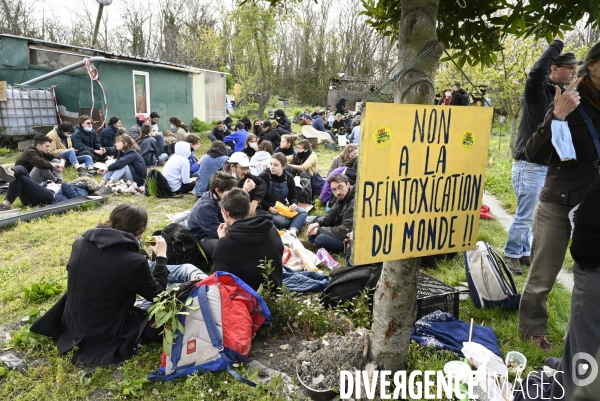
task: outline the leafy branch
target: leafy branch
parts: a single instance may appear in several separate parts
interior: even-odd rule
[[[184,307],[189,310],[198,310],[200,305],[192,305],[194,299],[190,296],[183,303],[178,297],[179,286],[170,286],[153,299],[154,303],[149,309],[149,318],[155,320],[156,327],[163,327],[161,334],[163,334],[163,351],[168,355],[170,355],[172,345],[179,334],[183,334],[185,329],[183,325],[179,320],[179,315],[189,315],[189,312],[182,310]]]

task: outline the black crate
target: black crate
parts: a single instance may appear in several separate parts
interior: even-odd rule
[[[417,291],[417,319],[437,310],[450,313],[455,317],[459,319],[459,291],[456,289],[426,274],[419,272]]]

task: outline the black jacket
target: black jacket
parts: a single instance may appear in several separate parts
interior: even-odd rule
[[[276,201],[280,201],[284,204],[297,204],[297,195],[294,177],[288,171],[284,170],[281,176],[272,175],[269,170],[263,170],[259,176],[265,183],[267,187],[265,195],[260,203],[261,208],[265,210],[275,206]],[[272,182],[277,182],[279,183],[286,182],[289,192],[287,198],[287,203],[285,199],[276,199],[273,192],[273,188],[270,184]]]
[[[282,284],[282,259],[284,247],[279,234],[270,217],[265,215],[262,215],[236,221],[230,227],[226,236],[218,240],[213,253],[213,266],[212,271],[224,271],[234,274],[255,290],[257,290],[263,281],[263,271],[257,266],[264,263],[265,259],[272,262],[273,271],[269,278],[280,288]]]
[[[335,105],[335,106],[337,110],[341,110],[345,109],[347,100],[345,97],[343,97],[339,99],[338,100]]]
[[[534,163],[542,163],[550,157],[545,181],[539,197],[540,200],[555,203],[571,206],[575,206],[581,202],[586,191],[594,182],[598,175],[598,168],[596,164],[598,155],[590,133],[580,113],[577,109],[570,113],[566,118],[572,137],[573,144],[575,149],[577,160],[564,162],[561,161],[551,141],[552,136],[551,128],[554,106],[552,103],[543,122],[527,142],[525,150],[527,159]],[[591,99],[591,94],[583,82],[577,87],[581,97],[580,104],[584,107],[588,115],[592,120],[596,131],[600,133],[600,110],[593,105]]]
[[[212,141],[218,140],[223,141],[223,139],[227,136],[231,134],[231,130],[228,128],[226,126],[224,131],[220,131],[216,126],[211,132],[209,135],[209,139]]]
[[[132,356],[135,347],[140,341],[142,331],[148,322],[147,313],[133,306],[137,293],[150,301],[166,288],[168,273],[166,265],[166,258],[158,258],[154,271],[151,273],[147,260],[139,251],[139,241],[131,234],[106,227],[99,227],[87,231],[73,243],[71,255],[67,265],[68,273],[68,285],[67,292],[51,309],[32,325],[30,331],[51,337],[58,342],[59,351],[62,355],[78,345],[78,349],[71,362],[86,365],[104,365],[122,362]]]
[[[459,89],[453,92],[452,96],[451,105],[458,106],[464,106],[463,97],[468,97],[467,93],[464,89],[460,88]]]
[[[146,164],[144,160],[140,154],[134,149],[130,148],[124,153],[118,152],[117,158],[114,163],[110,164],[107,169],[110,171],[118,170],[128,165],[130,169],[133,176],[133,179],[138,186],[144,186],[146,177],[147,175]]]
[[[243,189],[245,181],[249,178],[255,183],[255,188],[249,192],[251,202],[252,201],[256,201],[260,202],[265,195],[267,188],[266,183],[260,178],[249,173],[247,173],[243,178],[238,181],[238,187]]]
[[[284,131],[283,135],[291,133],[292,129],[291,126],[291,122],[288,117],[285,114],[284,116],[280,118],[276,118],[277,124],[278,122],[277,129],[280,133]]]
[[[546,49],[530,70],[522,97],[522,116],[514,149],[513,158],[517,160],[521,160],[526,159],[525,152],[526,143],[537,129],[539,124],[542,123],[550,105],[554,101],[555,91],[554,83],[549,80],[549,75],[550,69],[554,61],[560,54],[563,48],[563,42],[555,39]],[[544,159],[536,162],[542,164],[548,164],[548,160]]]
[[[158,161],[158,157],[162,154],[162,150],[158,144],[155,138],[150,136],[146,136],[137,142],[140,149],[140,153],[147,167],[157,166],[156,165]]]
[[[571,253],[576,263],[583,269],[597,268],[600,264],[600,234],[600,175],[585,194],[582,202],[576,212],[575,223],[575,227],[573,234],[571,248]]]
[[[327,214],[326,214],[318,220],[319,226],[317,233],[329,235],[338,239],[343,240],[346,238],[346,230],[352,231],[353,229],[355,187],[351,187],[347,196],[341,201],[337,201]]]
[[[114,140],[116,136],[118,129],[113,125],[109,125],[104,129],[102,130],[100,140],[101,145],[106,148],[109,147],[114,147]]]
[[[78,125],[74,133],[71,137],[72,144],[74,148],[78,151],[87,151],[93,154],[95,150],[99,150],[102,146],[95,130],[87,131],[80,126],[82,125]]]
[[[274,127],[270,127],[268,131],[262,133],[260,137],[264,140],[267,140],[271,142],[273,146],[273,148],[276,148],[280,146],[281,138],[280,133]]]

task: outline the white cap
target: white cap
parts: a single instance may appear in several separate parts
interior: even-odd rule
[[[232,154],[228,160],[228,163],[234,163],[239,165],[242,167],[250,167],[250,161],[248,157],[245,153],[241,152],[236,152]]]

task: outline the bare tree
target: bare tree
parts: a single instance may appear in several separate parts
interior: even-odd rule
[[[31,4],[25,0],[0,0],[0,33],[9,34],[20,36],[37,37],[39,34],[39,30],[33,8]]]

